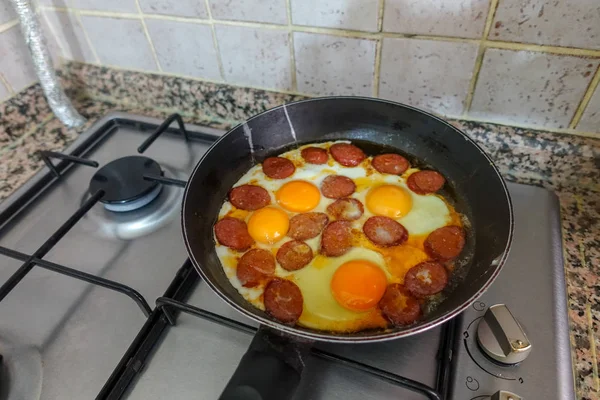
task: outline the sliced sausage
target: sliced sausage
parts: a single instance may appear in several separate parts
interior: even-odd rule
[[[264,291],[263,299],[266,312],[283,323],[293,324],[298,320],[302,313],[303,309],[303,297],[301,292],[297,285],[288,280],[276,278],[270,281],[267,285]]]
[[[245,184],[231,189],[229,196],[230,202],[236,207],[240,209],[252,211],[262,208],[270,204],[271,200],[270,196],[266,189],[259,186]]]
[[[351,223],[347,221],[334,221],[326,226],[323,232],[321,240],[321,253],[330,257],[336,257],[344,254],[352,248],[352,240]]]
[[[373,167],[380,173],[389,174],[400,175],[406,171],[410,166],[410,164],[407,159],[400,155],[396,154],[381,154],[383,155],[378,155],[373,158],[372,163]]]
[[[356,186],[353,180],[347,177],[339,175],[328,175],[323,181],[321,185],[321,191],[325,197],[333,199],[343,198],[349,196],[355,192]]]
[[[296,271],[306,266],[313,258],[313,253],[311,248],[305,242],[293,240],[288,242],[287,242],[277,251],[276,258],[280,265],[287,271]]]
[[[262,167],[264,174],[273,179],[283,179],[288,177],[292,175],[295,171],[295,167],[293,163],[289,160],[285,158],[281,157],[269,157],[263,161]]]
[[[237,277],[243,286],[248,287],[252,287],[256,286],[262,282],[267,278],[273,276],[275,271],[275,260],[272,254],[268,251],[264,249],[252,249],[244,254],[240,259],[238,263],[236,273]]]
[[[307,147],[302,150],[301,153],[302,158],[308,163],[313,164],[325,164],[328,160],[328,154],[326,150],[322,148],[316,147]]]
[[[393,325],[402,326],[411,324],[417,321],[421,315],[421,310],[418,300],[410,294],[403,285],[395,283],[388,285],[383,296],[379,302],[379,307],[383,314]]]
[[[344,166],[349,167],[354,167],[360,164],[366,157],[365,153],[361,149],[354,145],[346,143],[338,143],[331,146],[329,150],[333,158],[339,163]]]
[[[376,217],[371,217],[363,224],[363,231],[370,241],[377,245],[384,246],[394,246],[404,243],[408,238],[408,231],[398,222],[388,217],[382,216],[374,216]]]
[[[331,204],[327,208],[327,212],[331,215],[336,219],[341,220],[348,220],[350,221],[359,219],[363,215],[364,211],[364,206],[359,200],[351,198],[343,198],[337,200]]]
[[[242,220],[230,217],[225,217],[217,222],[214,227],[216,237],[219,243],[235,250],[244,251],[248,249],[255,242],[249,234],[246,223]]]
[[[441,292],[447,284],[448,280],[448,274],[446,268],[440,263],[432,261],[425,261],[411,268],[406,274],[404,280],[404,285],[415,297],[423,297],[435,294]]]
[[[414,193],[422,195],[427,194],[434,193],[443,187],[445,183],[445,178],[439,173],[435,171],[424,170],[413,173],[409,176],[407,180],[407,185]]]
[[[326,214],[318,212],[310,212],[308,213],[298,214],[291,218],[289,229],[287,235],[297,240],[307,240],[315,237],[319,235],[330,220]]]
[[[465,243],[465,232],[461,227],[455,226],[444,226],[446,227],[439,228],[429,234],[427,238],[424,242],[424,248],[428,255],[433,258],[444,261],[452,259],[458,256],[464,247]]]

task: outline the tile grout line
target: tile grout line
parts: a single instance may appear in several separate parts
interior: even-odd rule
[[[1,72],[0,73],[0,83],[4,85],[8,91],[9,92],[9,96],[8,98],[3,101],[5,101],[12,97],[13,96],[17,93],[12,87]]]
[[[571,129],[575,129],[579,123],[592,97],[600,82],[600,65],[599,65],[582,98],[578,106],[568,127]]]
[[[494,18],[499,2],[499,0],[490,0],[489,8],[485,23],[484,28],[478,50],[472,75],[470,80],[462,114],[464,117],[468,114],[471,108],[477,83],[481,70],[486,49],[485,43],[489,35]]]
[[[155,61],[155,63],[159,71],[159,72],[163,72],[163,70],[158,58],[155,48],[148,30],[146,23],[145,24],[144,14],[139,3],[139,0],[135,0],[135,3],[141,18],[141,22],[143,30],[151,50],[151,52]]]
[[[380,84],[381,66],[381,58],[383,42],[383,37],[377,38],[374,65],[373,88],[373,97],[379,97]],[[385,0],[378,0],[378,11],[377,28],[377,32],[380,33],[383,31],[383,22],[384,14]]]
[[[288,25],[287,25],[289,41],[290,53],[290,59],[291,87],[292,91],[297,91],[297,76],[295,58],[295,54],[294,33],[292,30],[292,21],[291,0],[286,0],[286,9]]]
[[[222,82],[226,80],[225,76],[225,72],[219,47],[217,38],[215,25],[214,21],[212,17],[212,12],[210,8],[210,4],[209,0],[204,0],[206,8],[212,35],[214,48],[216,53],[218,66]]]
[[[6,31],[19,24],[19,20],[18,19],[14,19],[3,24],[0,24],[0,33]]]
[[[61,52],[61,55],[60,55],[63,60],[67,60],[65,56],[67,52],[65,50],[63,43],[58,38],[56,27],[54,27],[50,20],[47,16],[47,13],[43,10],[39,10],[38,18],[40,18],[40,22],[41,24],[41,19],[44,19],[50,31],[50,32],[54,37],[55,38],[59,48]]]
[[[586,314],[588,322],[588,332],[590,344],[590,348],[592,357],[592,369],[593,379],[595,386],[595,390],[596,392],[600,391],[600,379],[598,373],[598,361],[596,349],[596,345],[594,333],[593,328],[593,321],[591,307],[591,305],[588,301],[586,304]]]
[[[96,63],[101,64],[101,61],[91,40],[84,25],[79,12],[78,11],[74,11],[74,15],[82,30],[87,43],[96,61]]]

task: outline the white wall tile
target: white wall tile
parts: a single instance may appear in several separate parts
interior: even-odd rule
[[[291,62],[288,31],[283,30],[250,28],[216,24],[215,26],[218,44],[226,80],[231,83],[277,89],[291,90]]]
[[[600,132],[600,86],[598,86],[595,91],[583,114],[581,119],[579,123],[576,128],[577,130],[587,132]]]
[[[0,33],[0,71],[11,86],[16,93],[37,80],[29,52],[18,25]]]
[[[82,23],[99,58],[101,63],[118,66],[126,68],[132,68],[146,70],[157,70],[157,68],[150,46],[146,37],[140,20],[90,16],[81,16]]]
[[[0,83],[0,102],[6,100],[10,95],[10,93],[7,87],[1,82]]]
[[[10,21],[17,18],[17,17],[11,4],[10,0],[0,0],[0,24],[2,24]]]
[[[534,43],[552,45],[600,49],[600,0],[552,1],[537,1],[501,0],[497,9],[490,34],[490,39]]]
[[[136,0],[68,0],[70,7],[80,9],[103,11],[119,12],[138,13],[137,5],[136,4]]]
[[[295,32],[294,41],[297,85],[300,92],[318,95],[358,95],[369,96],[373,94],[373,79],[376,44],[374,40],[341,37],[329,35]]]
[[[408,104],[449,116],[459,116],[463,112],[466,98],[475,63],[478,48],[477,44],[408,39],[391,39],[386,38],[383,43],[382,54],[379,93],[380,97]]]
[[[470,116],[505,123],[512,123],[543,126],[553,128],[567,128],[599,62],[594,60],[577,57],[520,51],[490,49],[486,51],[474,95]]]
[[[146,24],[160,64],[163,71],[201,78],[216,80],[221,79],[212,33],[210,25],[174,21],[146,19]]]
[[[394,32],[425,35],[447,36],[471,38],[480,38],[482,35],[489,6],[489,0],[385,0],[383,29],[387,32]]]
[[[37,0],[37,3],[42,6],[46,6],[63,7],[68,7],[69,5],[67,0]]]
[[[42,11],[38,11],[38,16],[42,29],[43,34],[54,66],[58,67],[62,61],[62,51],[59,45],[55,33],[51,30],[47,19]]]
[[[47,20],[51,27],[52,32],[56,34],[56,38],[62,51],[62,56],[67,59],[85,62],[96,62],[96,60],[86,38],[82,27],[74,14],[49,10],[46,10],[42,13]]]
[[[208,14],[206,9],[205,0],[139,0],[140,7],[144,13],[153,14],[157,14],[178,16],[200,18],[207,18]]]
[[[378,0],[291,0],[291,5],[292,23],[299,25],[369,31],[377,31],[378,27]]]
[[[213,19],[233,20],[261,22],[279,24],[287,24],[287,19],[286,0],[209,0],[212,15]]]

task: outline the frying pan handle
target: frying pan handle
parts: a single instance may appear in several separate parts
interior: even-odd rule
[[[242,358],[235,372],[225,388],[219,399],[224,400],[279,400],[292,399],[300,381],[305,362],[310,350],[310,344],[300,342],[286,335],[279,333],[272,329],[261,326],[255,335],[246,353]]]

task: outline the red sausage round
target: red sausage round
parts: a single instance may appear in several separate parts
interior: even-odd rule
[[[352,243],[351,223],[347,221],[334,221],[325,227],[321,240],[321,251],[325,256],[334,257],[341,256],[351,249]]]
[[[327,212],[331,215],[336,219],[341,220],[348,220],[350,221],[358,219],[363,215],[364,211],[363,204],[359,200],[351,198],[343,198],[337,200],[331,204],[327,208]]]
[[[435,171],[424,170],[413,173],[409,176],[407,180],[407,185],[414,193],[422,195],[427,194],[434,193],[443,187],[445,183],[445,178],[439,173]]]
[[[421,310],[418,300],[414,297],[400,284],[395,283],[388,285],[383,296],[379,302],[379,307],[384,315],[393,325],[400,326],[408,325],[417,321],[421,315]]]
[[[316,147],[307,147],[302,150],[301,153],[302,158],[308,163],[313,164],[325,164],[328,160],[328,154],[326,150],[322,148]]]
[[[306,266],[313,259],[313,253],[311,248],[305,242],[293,240],[288,242],[287,242],[279,248],[276,255],[276,259],[283,268],[288,271],[296,271]]]
[[[354,167],[360,164],[366,157],[365,153],[361,149],[354,145],[346,143],[338,143],[331,146],[329,150],[333,158],[339,163],[344,166],[349,167]]]
[[[214,227],[216,237],[219,243],[235,250],[244,251],[248,249],[255,242],[249,234],[246,223],[243,221],[235,218],[225,217],[217,222]]]
[[[263,171],[267,176],[273,179],[282,179],[286,178],[290,176],[294,173],[295,169],[293,163],[289,160],[285,158],[281,157],[269,157],[263,161],[262,165]]]
[[[411,268],[406,274],[404,280],[404,285],[415,297],[423,297],[435,294],[441,292],[447,284],[448,280],[448,274],[444,266],[438,262],[430,261],[425,261]]]
[[[424,243],[424,249],[429,256],[435,259],[446,261],[457,257],[461,252],[465,244],[465,233],[463,229],[457,226],[445,226],[430,233]]]
[[[275,271],[275,260],[273,256],[269,251],[262,249],[252,249],[244,254],[240,259],[237,266],[236,275],[239,280],[244,287],[253,287],[258,285],[268,277],[273,276]]]
[[[244,210],[253,211],[264,207],[270,204],[271,199],[267,190],[259,186],[245,184],[231,189],[229,196],[230,202],[236,207]]]
[[[310,212],[308,213],[298,214],[290,219],[290,226],[287,235],[297,240],[307,240],[315,237],[320,234],[329,221],[328,215],[318,212]]]
[[[404,243],[408,238],[408,232],[400,223],[388,217],[380,216],[374,216],[376,217],[371,217],[363,224],[363,231],[369,240],[375,244],[382,246],[394,246]]]
[[[265,288],[263,298],[266,312],[283,323],[293,324],[298,320],[302,313],[303,309],[303,297],[301,292],[297,285],[288,280],[276,278],[270,281]]]
[[[349,178],[344,176],[338,175],[328,175],[323,181],[321,185],[321,191],[324,196],[328,198],[335,199],[341,198],[349,196],[354,193],[356,188],[356,184]]]
[[[373,158],[372,163],[373,167],[380,173],[389,174],[400,175],[406,171],[410,166],[410,165],[407,159],[397,154],[381,154],[383,155],[378,155]]]

